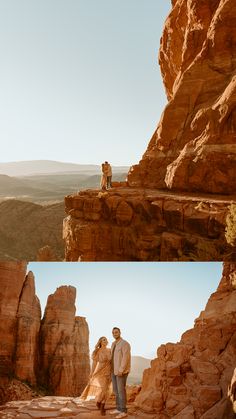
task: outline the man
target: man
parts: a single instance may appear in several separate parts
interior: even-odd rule
[[[126,396],[126,383],[128,375],[130,371],[131,361],[131,350],[130,345],[128,342],[121,338],[121,332],[118,327],[114,327],[112,331],[113,336],[115,340],[112,344],[111,351],[111,362],[112,378],[113,390],[115,394],[116,398],[116,409],[109,414],[117,414],[116,419],[127,417]]]
[[[106,161],[105,160],[106,173],[107,185],[106,183],[107,190],[109,187],[112,188],[112,169],[110,164]]]

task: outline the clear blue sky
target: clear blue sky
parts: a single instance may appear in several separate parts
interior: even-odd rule
[[[0,135],[2,144],[0,162],[45,159],[83,163],[99,163],[105,159],[116,165],[130,165],[139,161],[158,122],[166,101],[157,58],[160,40],[164,22],[171,8],[171,0],[39,0],[0,0],[0,49],[1,53],[0,102]]]
[[[35,273],[36,291],[43,308],[45,307],[47,296],[52,293],[61,285],[74,285],[77,290],[77,298],[76,302],[77,314],[86,317],[90,331],[90,346],[92,350],[99,337],[105,335],[111,345],[112,339],[111,328],[116,325],[121,328],[123,337],[131,343],[133,355],[138,355],[148,357],[154,357],[158,346],[163,343],[179,341],[182,333],[193,326],[194,320],[204,308],[210,294],[216,290],[221,277],[222,263],[213,262],[197,263],[180,262],[160,263],[76,263],[62,262],[54,263],[32,262],[27,267]]]

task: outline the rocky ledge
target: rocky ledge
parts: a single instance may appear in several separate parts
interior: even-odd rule
[[[236,202],[236,196],[230,196],[187,193],[178,194],[170,191],[140,188],[120,187],[104,192],[97,190],[82,191],[75,195],[70,195],[65,198],[65,204],[67,216],[63,228],[65,244],[65,256],[67,261],[75,261],[79,260],[88,261],[170,261],[179,260],[190,261],[225,260],[229,255],[232,261],[232,247],[227,245],[225,237],[225,222],[229,206],[232,202]]]
[[[97,409],[94,401],[86,402],[82,401],[78,398],[48,396],[28,401],[21,401],[9,402],[5,405],[0,407],[0,418],[3,419],[29,419],[33,418],[42,419],[48,418],[49,419],[59,418],[76,419],[90,419],[101,418],[100,411]],[[152,414],[147,414],[140,412],[136,414],[132,404],[128,404],[128,419],[142,418],[143,419],[153,419],[157,416]],[[107,403],[106,408],[106,418],[109,419],[114,418],[114,415],[110,415],[109,412],[115,408],[114,403]]]

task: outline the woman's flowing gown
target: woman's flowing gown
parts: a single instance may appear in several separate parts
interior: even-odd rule
[[[84,400],[90,399],[95,397],[97,402],[105,402],[109,398],[111,391],[111,352],[109,348],[103,349],[100,348],[97,352],[93,359],[93,364],[94,370],[88,384],[81,395],[80,398]]]
[[[101,176],[101,182],[100,180],[101,189],[105,190],[107,185],[107,178],[105,174],[103,173]]]
[[[101,167],[102,171],[100,185],[103,190],[105,190],[107,186],[107,169],[105,164],[103,163]]]

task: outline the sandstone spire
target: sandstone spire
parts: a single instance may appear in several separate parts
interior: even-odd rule
[[[29,272],[26,277],[23,285],[20,299],[17,314],[17,325],[16,346],[14,358],[15,358],[15,375],[22,380],[26,381],[36,386],[36,380],[35,369],[38,363],[38,339],[41,317],[41,308],[40,303],[35,293],[35,287],[34,276],[32,272]]]
[[[69,286],[62,286],[56,290],[56,292],[48,297],[47,303],[40,333],[40,366],[41,376],[40,380],[41,384],[47,387],[49,391],[56,395],[79,395],[87,383],[89,374],[89,357],[88,334],[88,327],[84,318],[80,317],[75,317],[75,306],[76,288]]]

